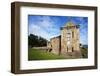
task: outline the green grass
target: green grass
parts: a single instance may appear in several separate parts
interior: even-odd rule
[[[66,59],[66,57],[59,55],[61,56],[57,55],[53,54],[54,53],[47,52],[44,50],[39,50],[31,48],[29,48],[28,53],[28,60],[46,60],[59,59]]]

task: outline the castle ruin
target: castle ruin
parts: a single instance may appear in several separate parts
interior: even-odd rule
[[[79,37],[80,36],[79,27],[80,26],[76,25],[70,21],[71,22],[66,22],[68,23],[64,25],[66,26],[61,27],[61,35],[50,39],[50,42],[47,43],[48,51],[58,55],[71,56],[77,58],[81,58],[82,54],[81,56],[80,46],[80,42]]]

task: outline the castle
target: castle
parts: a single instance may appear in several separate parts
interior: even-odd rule
[[[79,26],[74,24],[74,23],[70,21],[66,23],[65,26],[61,27],[61,35],[50,39],[50,42],[47,43],[48,51],[53,53],[59,55],[71,56],[77,58],[81,58],[82,57],[80,49],[80,42],[79,37],[80,33],[79,30]]]

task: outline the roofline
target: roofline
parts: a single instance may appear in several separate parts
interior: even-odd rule
[[[62,36],[60,35],[55,37],[54,37],[49,40],[51,40],[55,38],[58,38]]]

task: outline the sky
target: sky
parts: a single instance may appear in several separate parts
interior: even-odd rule
[[[76,25],[80,25],[80,29],[79,27],[80,33],[80,43],[85,44],[83,45],[88,45],[88,17],[81,17],[67,16],[52,16],[38,15],[28,15],[28,29],[29,27],[28,32],[29,35],[32,34],[43,37],[44,38],[48,40],[49,42],[50,38],[52,38],[60,35],[61,30],[59,29],[64,26],[65,26],[66,23],[70,21],[71,21]]]

